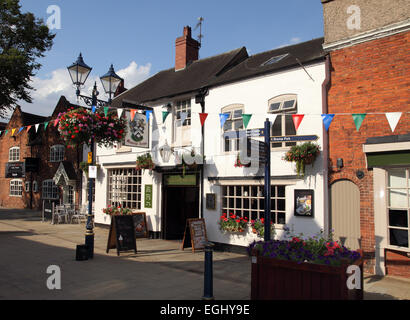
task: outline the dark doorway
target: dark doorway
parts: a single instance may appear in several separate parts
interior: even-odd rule
[[[163,229],[164,231],[163,238],[169,240],[182,240],[184,235],[186,220],[190,218],[199,218],[199,186],[174,186],[170,185],[164,187],[164,210]]]

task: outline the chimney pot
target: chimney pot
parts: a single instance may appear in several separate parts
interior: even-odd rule
[[[194,40],[191,36],[191,29],[189,26],[185,26],[183,30],[183,36],[177,38],[175,42],[175,71],[180,70],[186,68],[187,64],[193,61],[198,60],[199,54],[199,48],[200,46],[198,41]]]

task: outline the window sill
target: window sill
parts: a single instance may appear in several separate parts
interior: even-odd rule
[[[400,247],[399,246],[387,245],[385,248],[385,249],[390,250],[399,251],[403,252],[410,253],[410,248]]]
[[[11,195],[9,194],[10,197],[20,197],[21,199],[22,195]]]

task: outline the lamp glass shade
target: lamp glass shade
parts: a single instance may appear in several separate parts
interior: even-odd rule
[[[92,68],[85,64],[83,60],[82,55],[80,54],[77,60],[77,61],[67,68],[69,72],[72,81],[74,85],[84,85],[85,82],[92,69]]]
[[[115,93],[119,85],[123,79],[117,75],[114,71],[113,65],[111,65],[109,71],[104,75],[100,77],[100,79],[102,83],[104,89],[107,94],[111,94]]]
[[[166,144],[162,146],[159,150],[162,160],[166,163],[168,163],[170,159],[172,152],[171,148],[166,142]]]

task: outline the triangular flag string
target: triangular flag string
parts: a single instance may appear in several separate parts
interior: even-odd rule
[[[122,109],[118,108],[117,111],[118,118],[121,118],[122,114],[124,109]]]
[[[365,117],[366,117],[366,113],[361,113],[357,114],[352,114],[353,119],[356,127],[356,129],[358,132],[360,128]]]
[[[162,122],[165,123],[165,121],[170,112],[168,111],[162,111]]]
[[[394,132],[397,125],[401,117],[402,113],[403,112],[389,112],[391,113],[386,113],[385,115],[387,119],[392,132]]]
[[[25,128],[23,127],[21,127],[18,132],[19,133]]]
[[[252,114],[242,114],[243,122],[245,129],[246,129],[252,116]]]
[[[44,129],[45,131],[47,127],[49,123],[49,122],[45,122],[44,125]]]
[[[38,128],[40,124],[35,124],[36,134],[38,130]]]
[[[59,118],[58,118],[54,120],[54,127],[56,127],[59,121]]]
[[[152,114],[152,110],[146,110],[146,122],[149,123],[150,115]]]
[[[327,132],[333,119],[335,115],[336,114],[322,114],[322,117],[323,123],[325,127],[325,128]]]
[[[208,113],[199,113],[200,120],[201,126],[203,126],[206,119],[208,115]]]
[[[131,121],[133,121],[134,118],[137,111],[136,109],[131,109],[133,110],[130,110]]]
[[[297,131],[304,117],[304,114],[296,114],[292,115],[292,117],[294,123],[295,129]]]
[[[223,128],[224,124],[230,115],[229,113],[221,113],[219,114],[220,120],[221,128]]]
[[[32,126],[30,125],[28,126],[27,127],[27,133],[29,131]]]
[[[12,134],[11,135],[13,136],[16,129],[14,127],[12,130]]]
[[[104,114],[106,118],[108,113],[109,108],[110,107],[104,107]]]

